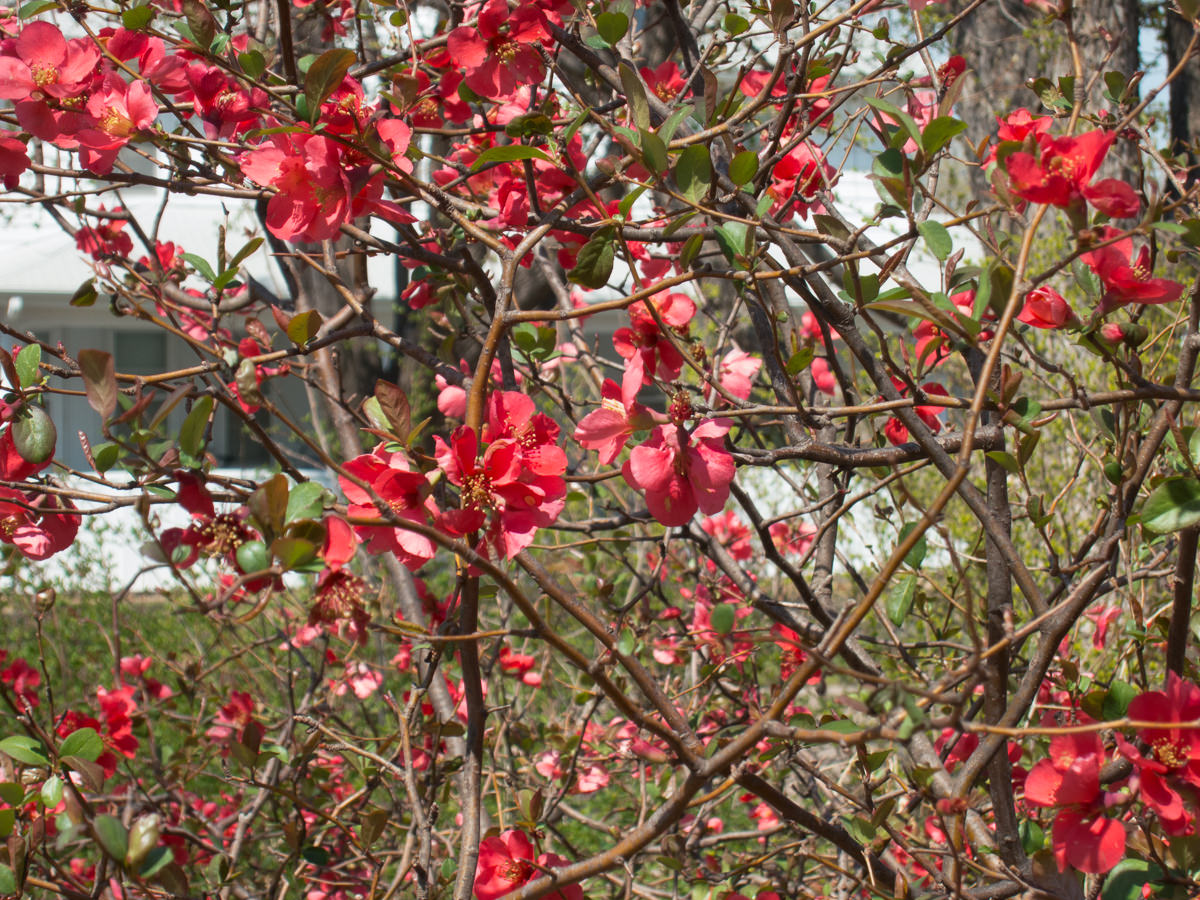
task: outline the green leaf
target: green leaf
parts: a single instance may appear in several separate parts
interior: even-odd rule
[[[0,740],[0,752],[25,765],[40,766],[49,766],[49,760],[45,755],[41,744],[33,738],[23,735],[16,735]]]
[[[629,18],[622,12],[604,12],[596,17],[597,31],[610,47],[616,44],[627,34],[629,26]]]
[[[736,36],[748,30],[750,26],[749,21],[743,17],[734,13],[729,13],[724,18],[721,26],[733,36]]]
[[[13,782],[0,782],[0,800],[12,806],[20,805],[23,801],[25,794],[23,786]]]
[[[39,369],[39,364],[41,360],[41,346],[35,343],[26,346],[17,353],[15,360],[15,366],[20,382],[21,387],[29,387],[35,384],[40,380]]]
[[[0,839],[8,838],[14,829],[16,817],[16,809],[12,808],[0,810]]]
[[[202,257],[193,253],[184,253],[183,256],[197,271],[203,278],[211,283],[216,279],[216,275],[210,264]]]
[[[118,395],[113,358],[108,352],[91,349],[79,350],[78,357],[79,368],[84,381],[85,391],[89,405],[107,419],[116,408]]]
[[[785,368],[786,373],[793,378],[799,374],[810,366],[815,356],[814,348],[810,347],[805,347],[795,353],[787,362]]]
[[[675,132],[680,124],[695,112],[695,107],[691,105],[686,105],[673,112],[658,130],[659,135],[663,141],[669,144]]]
[[[1025,854],[1031,856],[1042,850],[1045,845],[1045,833],[1038,823],[1032,820],[1027,819],[1020,822],[1019,832]]]
[[[0,864],[0,895],[15,895],[17,892],[17,884],[15,875],[13,871],[8,865]]]
[[[89,307],[93,305],[99,296],[95,286],[95,279],[93,278],[84,282],[76,289],[69,302],[72,307]]]
[[[684,243],[679,256],[679,263],[681,270],[686,270],[689,268],[703,246],[704,238],[703,234],[692,234]]]
[[[283,530],[288,499],[289,489],[287,478],[281,473],[277,473],[262,483],[247,500],[247,506],[256,525],[265,533],[276,534]]]
[[[644,130],[640,132],[640,144],[643,156],[643,160],[649,169],[656,174],[661,174],[669,168],[669,158],[666,145],[658,135],[651,131]]]
[[[1117,719],[1125,715],[1129,705],[1139,692],[1135,687],[1125,682],[1118,680],[1113,680],[1105,696],[1102,709],[1102,713],[1105,719]]]
[[[990,451],[985,455],[1013,475],[1019,473],[1019,465],[1017,459],[1007,452],[1003,451]]]
[[[28,463],[40,464],[52,459],[55,450],[57,435],[55,424],[42,407],[27,403],[20,410],[10,424],[10,435],[14,448],[19,456]]]
[[[477,171],[483,167],[493,163],[510,162],[528,159],[539,159],[554,163],[553,159],[540,149],[522,144],[511,144],[489,148],[479,155],[472,167],[472,171]]]
[[[239,265],[260,248],[264,242],[264,237],[254,237],[242,247],[229,262],[227,268],[230,269],[237,269]]]
[[[647,191],[647,185],[639,185],[624,196],[618,205],[618,211],[621,215],[626,217],[630,216],[632,208],[638,199]],[[653,137],[650,132],[645,133]]]
[[[932,220],[927,220],[918,224],[918,229],[930,251],[941,261],[946,260],[953,250],[953,241],[947,229],[942,224]]]
[[[889,101],[876,97],[867,97],[864,102],[895,120],[914,141],[918,146],[922,146],[923,137],[919,126],[913,117]]]
[[[1141,859],[1123,859],[1107,874],[1099,900],[1140,900],[1144,896],[1144,888],[1164,876],[1159,866]],[[1156,892],[1152,891],[1150,896],[1155,896]]]
[[[931,157],[947,145],[957,135],[966,130],[967,126],[965,122],[948,116],[939,116],[927,124],[921,136],[921,145],[927,157]]]
[[[603,287],[607,282],[613,268],[615,257],[615,230],[610,227],[604,227],[596,231],[578,252],[575,266],[568,275],[568,281],[593,289]]]
[[[904,563],[918,570],[926,557],[928,545],[926,535],[922,534],[914,545],[905,556]],[[904,541],[916,526],[915,521],[904,525],[901,529],[899,536],[900,543]]]
[[[252,49],[239,54],[237,58],[243,72],[253,81],[259,80],[266,70],[266,61],[261,52]]]
[[[290,570],[302,566],[316,558],[319,547],[313,542],[300,538],[289,538],[276,539],[271,546],[271,552],[277,558],[283,570]]]
[[[325,848],[314,846],[309,846],[302,849],[301,856],[308,862],[314,865],[323,866],[327,864],[330,858],[329,853]]]
[[[260,572],[270,567],[270,560],[266,546],[261,540],[246,541],[238,547],[235,554],[238,566],[244,573],[251,573]]]
[[[47,10],[57,8],[58,4],[52,0],[31,0],[20,7],[18,13],[19,18],[23,20],[33,17]]]
[[[96,816],[93,822],[93,827],[97,840],[105,852],[116,861],[121,862],[125,859],[128,849],[128,840],[126,830],[119,819],[111,815],[102,814]]]
[[[769,0],[770,19],[773,31],[779,34],[785,32],[788,25],[795,17],[795,6],[793,0]]]
[[[713,628],[719,635],[727,635],[731,633],[734,627],[736,618],[734,607],[729,604],[722,603],[713,607],[710,614],[710,620]]]
[[[155,13],[155,9],[149,5],[141,5],[130,8],[122,13],[122,22],[125,28],[130,31],[137,31],[146,27],[154,17]]]
[[[894,587],[889,593],[885,602],[885,608],[887,616],[894,625],[900,626],[909,614],[914,601],[917,583],[917,577],[912,574],[906,574],[899,579]]]
[[[149,851],[142,862],[139,871],[140,878],[146,879],[151,877],[159,872],[172,862],[173,856],[171,849],[165,846],[156,846]]]
[[[1142,508],[1141,519],[1144,528],[1153,533],[1163,534],[1173,532],[1200,523],[1200,481],[1188,476],[1169,477],[1152,491]]]
[[[758,172],[759,162],[757,154],[751,150],[745,150],[734,156],[730,163],[729,170],[729,177],[732,182],[740,187],[750,182]]]
[[[645,87],[638,73],[626,63],[622,62],[618,67],[618,72],[630,111],[632,121],[637,128],[643,130],[649,130],[651,124],[648,99],[645,91]]]
[[[199,457],[204,446],[205,431],[213,409],[214,401],[210,395],[204,395],[194,403],[192,409],[185,418],[179,433],[179,447],[188,455],[194,458]]]
[[[43,804],[49,809],[55,808],[61,801],[64,789],[64,784],[62,778],[57,775],[53,775],[45,780],[40,790],[40,798]]]
[[[723,222],[715,227],[714,231],[716,240],[727,260],[742,269],[746,266],[738,264],[738,260],[748,254],[747,242],[750,238],[749,229],[745,223],[737,222]]]
[[[319,518],[323,514],[325,489],[320,483],[313,481],[298,483],[289,494],[285,518],[288,523],[299,520]]]
[[[333,48],[321,54],[309,67],[305,75],[304,88],[304,95],[307,102],[310,121],[314,121],[320,110],[321,104],[340,86],[348,71],[357,59],[355,53],[347,48]]]
[[[681,192],[686,198],[695,203],[708,191],[712,177],[711,162],[707,145],[694,144],[686,148],[680,155],[674,170],[675,181]]]
[[[80,728],[66,737],[59,748],[59,755],[64,756],[75,756],[93,762],[97,760],[104,750],[103,740],[93,728]]]
[[[303,346],[313,339],[317,334],[323,322],[321,314],[316,309],[310,309],[293,316],[288,323],[286,331],[288,338],[298,345]]]

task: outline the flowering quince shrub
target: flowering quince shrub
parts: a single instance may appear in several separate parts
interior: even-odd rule
[[[995,73],[976,71],[975,3],[886,0],[834,3],[457,2],[440,5],[178,0],[137,5],[25,4],[0,16],[0,196],[13,220],[32,215],[76,250],[92,277],[34,320],[0,321],[0,898],[586,898],[1189,898],[1200,892],[1200,677],[1195,610],[1200,519],[1200,205],[1189,155],[1162,145],[1164,98],[1187,98],[1183,64],[1153,86],[1112,68],[1123,27],[1097,4],[1028,2],[1026,40],[1066,49],[1072,71],[1024,72],[1033,90],[977,118]],[[68,592],[62,572],[99,539],[111,592]],[[119,509],[139,526],[141,565],[114,562],[102,526]],[[155,371],[107,332],[117,321],[169,348]],[[212,202],[212,234],[170,230],[183,199]],[[1196,44],[1193,3],[1164,12]],[[227,467],[233,445],[254,448],[254,467]]]

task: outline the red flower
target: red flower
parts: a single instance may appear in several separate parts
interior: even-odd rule
[[[748,560],[754,553],[750,542],[751,534],[749,527],[742,521],[733,510],[726,510],[718,515],[706,517],[700,524],[703,531],[712,536],[721,544],[727,548],[731,556],[736,560]]]
[[[1023,308],[1017,318],[1022,322],[1043,329],[1057,329],[1077,322],[1077,318],[1065,298],[1052,288],[1047,286],[1040,286],[1026,295]]]
[[[698,510],[711,515],[722,510],[728,497],[729,487],[736,473],[733,457],[724,449],[724,437],[732,425],[728,419],[705,420],[691,432],[675,424],[656,427],[647,441],[632,450],[622,470],[625,481],[636,490],[644,492],[648,508],[655,519],[667,526],[685,525]]]
[[[537,5],[525,3],[510,11],[506,0],[488,0],[479,13],[477,26],[462,25],[449,34],[447,45],[456,66],[465,70],[465,84],[478,95],[492,99],[509,97],[519,86],[539,82],[546,71],[535,44],[551,39],[545,17]]]
[[[891,417],[885,425],[885,435],[891,444],[898,446],[907,442],[909,437],[908,428],[897,417]],[[933,433],[937,433],[943,428],[939,417],[942,411],[942,407],[928,405],[914,407],[915,412]],[[928,394],[943,396],[948,396],[947,390],[939,384],[933,383],[928,383],[921,386],[921,390]],[[907,393],[907,387],[897,379],[893,379],[893,383],[899,392],[903,395]]]
[[[542,869],[567,866],[568,861],[554,854],[539,854],[534,864],[534,848],[526,833],[516,829],[509,829],[496,836],[488,837],[480,842],[474,892],[478,900],[497,900],[540,876]],[[548,900],[583,900],[582,888],[576,884],[566,885],[547,895]]]
[[[389,452],[381,443],[369,454],[361,455],[347,462],[344,467],[348,473],[368,485],[366,490],[345,477],[339,476],[339,483],[348,501],[348,516],[353,519],[382,520],[383,516],[375,501],[380,500],[400,519],[424,525],[430,514],[437,515],[437,509],[430,496],[430,484],[423,474],[412,471],[404,454]],[[413,531],[383,523],[379,525],[357,524],[353,526],[355,533],[365,543],[367,551],[373,554],[394,553],[409,569],[416,570],[434,556],[436,547],[429,538]]]
[[[819,192],[831,188],[837,180],[837,172],[827,161],[819,149],[803,141],[782,157],[772,170],[772,180],[766,192],[777,201],[772,207],[772,214],[787,217],[794,213],[803,218],[807,217],[811,209],[821,212],[820,204],[815,202]]]
[[[19,185],[19,177],[29,166],[30,162],[26,144],[17,138],[8,136],[14,132],[0,132],[0,175],[7,190],[13,190]]]
[[[448,511],[441,516],[439,523],[453,534],[464,535],[480,529],[491,515],[487,538],[497,550],[509,559],[533,542],[537,529],[553,524],[565,504],[566,483],[558,475],[542,475],[526,466],[522,446],[515,440],[503,439],[490,442],[480,459],[478,439],[473,429],[462,425],[453,433],[449,445],[438,436],[435,440],[437,462],[449,481],[460,488],[461,509]]]
[[[40,702],[37,691],[41,681],[41,675],[39,669],[32,667],[23,657],[18,657],[5,668],[0,669],[0,684],[6,684],[28,708],[33,708],[38,706]],[[0,649],[0,663],[4,662],[7,657],[7,652]]]
[[[159,541],[175,565],[181,569],[191,567],[202,554],[209,557],[222,557],[242,574],[247,574],[237,561],[237,550],[242,544],[259,538],[258,533],[244,523],[250,512],[244,506],[232,512],[217,513],[211,496],[202,480],[196,475],[187,471],[180,471],[175,475],[179,485],[177,500],[192,516],[192,524],[186,529],[174,528],[164,531]],[[274,584],[277,580],[269,575],[244,582],[243,589],[254,592]]]
[[[1125,831],[1120,822],[1104,816],[1099,774],[1104,758],[1104,749],[1100,736],[1095,732],[1082,734],[1061,734],[1053,737],[1050,744],[1050,758],[1039,761],[1029,773],[1025,783],[1025,800],[1037,807],[1061,808],[1053,823],[1053,848],[1060,871],[1070,865],[1082,872],[1103,873],[1113,868],[1123,857],[1126,839]]]
[[[1130,702],[1127,716],[1136,721],[1160,723],[1162,727],[1141,727],[1137,733],[1149,748],[1151,754],[1147,759],[1133,746],[1118,735],[1118,746],[1122,755],[1132,761],[1136,769],[1135,783],[1144,803],[1158,814],[1164,828],[1169,834],[1187,834],[1193,831],[1195,797],[1182,795],[1179,788],[1200,787],[1200,730],[1182,725],[1200,719],[1200,688],[1170,672],[1166,691],[1145,692]]]
[[[91,80],[100,57],[99,50],[90,40],[79,38],[67,41],[57,27],[46,21],[35,21],[25,26],[11,46],[16,55],[0,57],[0,99],[24,100],[32,97],[71,98],[84,92]]]
[[[1001,142],[1014,142],[1023,143],[1030,134],[1039,142],[1048,132],[1053,120],[1050,116],[1033,117],[1026,108],[1018,108],[1003,119],[997,116],[997,139]],[[982,165],[987,166],[996,161],[997,147],[993,145]]]
[[[599,462],[606,465],[616,459],[633,433],[639,430],[649,429],[653,424],[653,416],[648,409],[635,401],[628,403],[623,402],[621,388],[609,378],[604,380],[601,407],[585,416],[576,427],[574,438],[583,447],[599,451]]]
[[[111,212],[122,217],[101,220],[97,226],[84,226],[77,231],[75,237],[77,248],[98,260],[109,255],[126,256],[132,253],[133,245],[131,237],[123,231],[127,222],[125,209],[118,207]],[[105,210],[101,205],[100,210]]]
[[[150,127],[158,115],[158,107],[152,97],[149,85],[143,81],[128,83],[115,74],[110,74],[99,89],[93,92],[89,98],[86,108],[94,123],[79,130],[73,136],[78,143],[81,161],[86,168],[98,176],[110,173],[117,154],[133,135]]]
[[[1115,138],[1115,133],[1096,130],[1078,136],[1044,140],[1039,147],[1039,159],[1026,152],[1015,152],[1005,159],[1012,193],[1025,200],[1066,208],[1080,205],[1085,197],[1100,211],[1116,219],[1137,215],[1141,203],[1130,186],[1116,179],[1105,179],[1091,185],[1090,180],[1099,168]]]
[[[1126,235],[1110,243],[1081,255],[1081,259],[1099,276],[1105,289],[1099,312],[1104,313],[1129,303],[1158,304],[1172,302],[1179,298],[1183,291],[1183,285],[1168,279],[1151,277],[1151,265],[1149,248],[1143,245],[1136,259],[1132,259],[1133,245],[1130,237]],[[1106,226],[1102,231],[1102,239],[1108,242],[1122,233],[1117,229]]]
[[[658,294],[629,308],[630,327],[618,329],[613,336],[614,347],[627,362],[622,384],[624,404],[629,408],[641,387],[652,383],[655,374],[667,382],[678,377],[683,365],[682,356],[660,329],[658,323],[647,304],[651,305],[663,324],[683,334],[696,311],[696,305],[685,293]]]
[[[719,384],[730,394],[744,400],[748,399],[752,390],[753,381],[762,365],[761,360],[735,347],[723,357],[718,368]]]
[[[384,173],[372,174],[368,160],[356,156],[332,138],[310,133],[272,135],[270,145],[243,154],[240,164],[245,175],[260,185],[277,187],[277,192],[268,203],[266,226],[281,240],[314,242],[335,237],[343,223],[370,213],[378,213],[392,221],[411,222],[414,218],[382,198]],[[386,129],[385,140],[401,140],[401,129]]]
[[[639,71],[648,88],[661,99],[665,102],[670,103],[687,87],[687,83],[680,72],[676,63],[671,60],[666,60],[653,70],[648,67],[641,67]]]
[[[483,440],[488,443],[499,440],[512,440],[520,447],[522,467],[538,476],[561,476],[567,468],[567,455],[557,444],[560,427],[548,415],[537,413],[533,402],[527,395],[516,391],[495,391],[490,395],[487,407],[487,422],[483,430]]]
[[[75,541],[82,519],[75,511],[75,506],[68,498],[0,487],[0,541],[13,545],[25,557],[35,560],[44,560],[67,548]]]
[[[1167,691],[1144,692],[1129,704],[1127,717],[1135,721],[1160,723],[1160,727],[1140,728],[1138,734],[1150,748],[1154,758],[1167,771],[1181,771],[1187,780],[1200,787],[1200,729],[1193,727],[1182,727],[1183,723],[1200,721],[1200,687],[1185,681],[1173,672],[1168,675]]]

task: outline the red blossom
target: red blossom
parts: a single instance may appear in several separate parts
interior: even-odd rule
[[[1036,203],[1043,203],[1066,209],[1080,207],[1084,198],[1102,212],[1114,218],[1135,216],[1140,208],[1140,202],[1131,187],[1118,179],[1104,179],[1093,184],[1091,180],[1103,161],[1116,136],[1111,132],[1095,130],[1074,137],[1044,138],[1039,145],[1037,156],[1021,151],[1010,154],[1005,161],[1010,180],[1010,189],[1015,196]]]
[[[629,308],[630,327],[618,329],[613,336],[614,348],[627,361],[622,384],[622,399],[628,409],[641,387],[651,384],[655,375],[669,382],[680,376],[684,358],[660,328],[656,316],[666,326],[683,336],[696,310],[695,303],[684,293],[672,292],[658,294]]]
[[[69,498],[0,486],[0,541],[13,545],[25,557],[35,560],[45,560],[72,545],[75,541],[82,519],[75,511],[75,506]]]
[[[546,17],[535,4],[524,3],[511,10],[505,0],[489,0],[479,11],[477,26],[461,25],[448,36],[448,48],[456,65],[464,70],[466,85],[479,96],[495,99],[509,96],[521,85],[536,83],[542,79],[546,69],[535,45],[550,40]]]
[[[1169,279],[1152,277],[1150,253],[1148,246],[1143,246],[1134,259],[1132,239],[1117,229],[1107,226],[1102,229],[1101,239],[1109,243],[1081,255],[1081,259],[1099,276],[1105,290],[1099,312],[1104,313],[1129,303],[1158,304],[1172,302],[1179,298],[1184,290],[1183,285]]]
[[[488,837],[481,841],[473,892],[479,900],[495,900],[538,878],[544,869],[565,867],[568,861],[554,854],[540,854],[535,858],[535,848],[525,833],[517,829],[509,829],[495,836]],[[575,883],[561,887],[546,896],[550,900],[583,900],[583,889]]]
[[[1025,783],[1025,802],[1039,807],[1059,809],[1053,824],[1053,850],[1061,871],[1069,865],[1086,873],[1103,873],[1113,868],[1124,855],[1126,836],[1122,823],[1103,815],[1104,805],[1099,776],[1104,757],[1103,744],[1098,732],[1057,734],[1050,741],[1050,757],[1037,763],[1029,773]]]
[[[622,389],[610,379],[604,379],[601,406],[580,420],[574,433],[575,440],[583,447],[598,451],[601,464],[610,464],[618,457],[632,434],[637,431],[649,429],[654,423],[654,417],[648,409],[635,401],[627,403],[622,399]]]
[[[31,97],[68,98],[77,96],[85,90],[93,77],[100,55],[98,48],[89,39],[79,38],[68,41],[57,27],[46,21],[34,21],[25,26],[11,46],[12,54],[0,57],[0,99],[23,100]]]
[[[738,348],[734,348],[723,357],[718,368],[718,379],[723,389],[734,396],[744,400],[748,399],[752,390],[754,378],[762,366],[762,360]]]
[[[837,172],[826,160],[819,148],[806,141],[800,143],[781,158],[772,169],[771,181],[766,192],[776,201],[772,207],[772,214],[786,218],[794,214],[806,219],[810,210],[820,212],[824,209],[817,200],[819,192],[829,190],[837,181]]]
[[[501,439],[489,443],[480,457],[479,441],[473,429],[463,425],[454,432],[448,445],[440,436],[435,437],[436,461],[451,484],[460,488],[461,509],[444,512],[438,522],[453,534],[464,535],[478,530],[488,523],[487,540],[506,558],[510,559],[533,542],[537,529],[553,524],[565,504],[565,483],[559,475],[540,474],[527,465],[523,446],[514,439]]]
[[[681,426],[673,424],[657,426],[647,441],[632,450],[622,470],[625,481],[633,488],[643,492],[651,515],[665,526],[685,525],[698,510],[708,514],[719,512],[728,498],[729,486],[736,473],[733,457],[724,449],[724,437],[733,423],[726,419],[704,420],[690,432]]]
[[[424,524],[438,511],[430,495],[430,485],[423,474],[411,470],[410,464],[404,453],[388,451],[381,443],[371,453],[358,456],[344,464],[347,474],[366,484],[366,489],[347,477],[339,476],[339,483],[348,501],[347,515],[352,519],[382,521],[379,525],[357,523],[353,525],[354,532],[372,554],[393,553],[409,568],[415,570],[434,556],[435,546],[429,538],[414,531],[383,522],[383,515],[378,504],[382,503],[395,516],[402,520]]]
[[[942,427],[940,417],[943,407],[930,405],[919,405],[914,407],[915,412],[929,429],[934,433],[938,433]],[[892,416],[885,425],[885,435],[890,443],[896,446],[906,443],[910,437],[908,429],[899,418]],[[927,394],[942,396],[948,396],[948,390],[936,383],[927,383],[921,386],[921,390]],[[907,386],[898,380],[893,378],[893,383],[902,396],[907,393]]]

